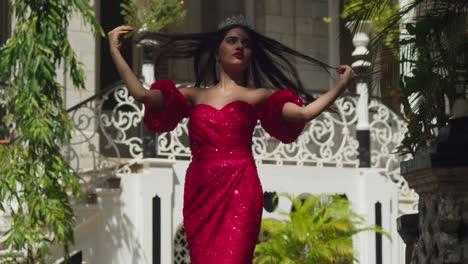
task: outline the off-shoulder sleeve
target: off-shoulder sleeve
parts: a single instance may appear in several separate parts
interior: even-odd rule
[[[287,88],[275,92],[267,98],[260,108],[258,114],[262,127],[270,134],[284,143],[290,143],[295,141],[305,127],[305,122],[290,122],[283,119],[282,114],[282,110],[285,103],[291,102],[301,107],[303,103],[300,97],[295,94],[291,89]]]
[[[175,86],[174,82],[171,80],[159,80],[151,85],[150,90],[160,90],[163,97],[163,108],[159,111],[154,107],[145,103],[144,120],[145,125],[151,132],[167,132],[173,130],[183,118],[188,116],[190,108],[184,96]]]

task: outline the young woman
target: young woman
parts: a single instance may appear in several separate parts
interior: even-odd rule
[[[222,23],[217,32],[173,35],[154,33],[145,34],[143,38],[154,38],[161,42],[164,56],[176,58],[193,58],[196,79],[195,86],[178,90],[171,80],[159,80],[146,91],[122,57],[119,50],[122,45],[122,37],[134,29],[128,26],[119,26],[108,33],[111,52],[117,68],[131,95],[138,101],[145,104],[145,125],[154,132],[163,132],[173,130],[182,118],[189,117],[188,126],[192,159],[186,174],[184,194],[184,224],[192,263],[251,263],[261,223],[263,195],[251,149],[253,131],[258,119],[266,131],[285,143],[293,142],[299,135],[307,122],[313,119],[333,103],[355,76],[352,69],[346,65],[335,68],[341,78],[334,87],[315,101],[304,89],[290,58],[298,58],[325,68],[329,66],[283,45],[254,31],[250,23],[242,17],[233,17]],[[303,107],[302,96],[308,103]]]

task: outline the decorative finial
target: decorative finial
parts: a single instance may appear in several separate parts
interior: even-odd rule
[[[254,27],[252,23],[246,18],[242,15],[237,15],[239,16],[233,16],[228,18],[223,21],[218,25],[218,29],[220,29],[233,25],[238,25],[246,27],[250,29],[253,29]]]

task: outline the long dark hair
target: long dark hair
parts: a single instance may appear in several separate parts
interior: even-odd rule
[[[195,86],[200,87],[216,84],[219,80],[216,71],[216,53],[221,43],[228,31],[235,27],[239,27],[245,30],[249,35],[252,52],[251,63],[246,73],[246,80],[247,84],[251,83],[255,87],[278,89],[287,87],[290,88],[303,99],[306,103],[314,100],[314,97],[305,90],[299,76],[296,67],[290,62],[297,58],[322,68],[330,75],[329,69],[335,69],[325,63],[290,48],[271,38],[265,36],[245,26],[239,25],[231,25],[214,32],[208,32],[188,34],[170,34],[147,32],[140,35],[136,40],[147,39],[152,39],[159,42],[161,50],[159,58],[163,57],[176,58],[193,58],[194,71],[196,79]]]

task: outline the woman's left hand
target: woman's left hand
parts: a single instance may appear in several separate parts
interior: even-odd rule
[[[283,117],[286,121],[297,122],[307,122],[313,119],[317,116],[333,103],[336,99],[356,77],[356,75],[353,70],[349,65],[341,65],[336,68],[337,73],[339,74],[340,78],[339,82],[334,87],[314,101],[310,103],[304,107],[298,106],[294,104],[289,102],[284,105],[282,113]]]
[[[348,85],[355,79],[356,75],[352,68],[348,65],[341,65],[336,68],[336,70],[339,75],[341,83],[342,81],[346,86]]]

